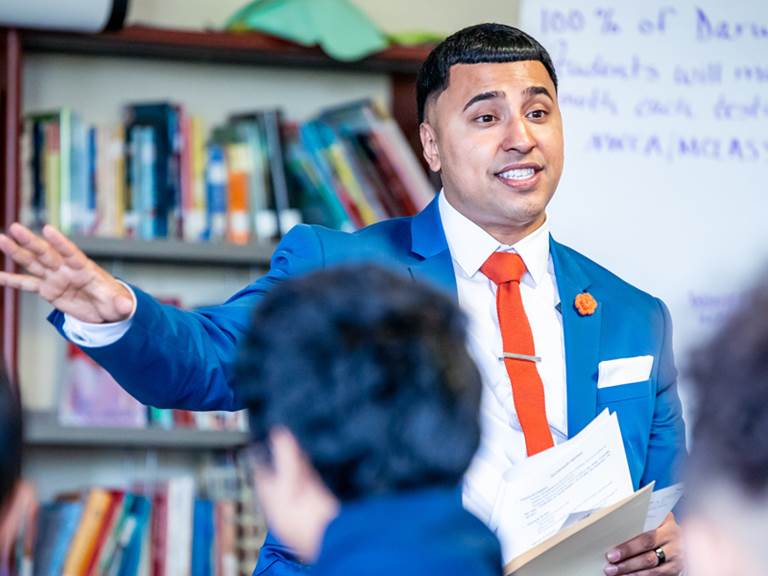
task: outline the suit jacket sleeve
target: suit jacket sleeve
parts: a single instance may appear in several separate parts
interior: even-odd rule
[[[239,408],[230,385],[237,345],[251,318],[251,311],[269,289],[288,278],[323,266],[323,251],[317,234],[311,226],[300,225],[293,228],[283,239],[273,255],[269,272],[234,295],[222,305],[186,311],[162,304],[146,293],[134,287],[137,297],[137,308],[128,332],[116,342],[108,346],[83,349],[87,354],[110,372],[119,384],[140,401],[151,406],[197,410],[231,410]],[[48,318],[64,336],[62,329],[64,315],[57,309]]]
[[[682,409],[677,390],[677,375],[672,348],[672,332],[670,315],[662,300],[656,300],[661,312],[662,323],[661,347],[657,379],[656,398],[645,468],[640,485],[643,486],[651,481],[656,481],[656,488],[663,488],[678,481],[681,463],[686,454],[685,428],[682,417]]]
[[[294,576],[305,575],[311,572],[311,566],[300,563],[290,548],[280,543],[271,533],[267,533],[266,539],[260,550],[258,562],[254,572],[252,576]]]

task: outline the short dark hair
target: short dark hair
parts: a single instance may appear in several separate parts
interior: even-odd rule
[[[691,355],[691,369],[696,405],[688,482],[694,487],[699,483],[725,480],[751,496],[768,493],[768,275],[761,284],[746,297],[736,311],[707,344]]]
[[[417,106],[419,123],[423,122],[427,103],[430,98],[438,95],[448,87],[451,66],[458,64],[496,63],[524,61],[538,61],[543,64],[552,80],[556,90],[558,85],[556,73],[549,53],[535,38],[515,27],[494,23],[485,23],[467,27],[458,31],[445,39],[432,50],[420,68],[417,79]]]
[[[374,265],[355,265],[326,270],[286,281],[269,292],[257,307],[242,346],[236,368],[235,393],[249,411],[252,438],[256,445],[265,447],[270,429],[281,426],[291,431],[328,488],[342,501],[421,487],[458,484],[478,446],[480,434],[478,418],[481,389],[480,376],[466,349],[465,319],[453,301],[435,289]]]
[[[0,448],[0,498],[0,511],[10,496],[20,474],[21,464],[22,422],[19,396],[12,387],[6,374],[0,365]]]

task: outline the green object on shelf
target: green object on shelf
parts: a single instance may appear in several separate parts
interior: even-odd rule
[[[234,31],[257,30],[296,42],[303,45],[312,45],[319,44],[327,54],[336,59],[346,61],[356,60],[388,47],[388,41],[379,28],[359,9],[347,0],[255,0],[236,12],[227,22],[226,27]]]
[[[403,31],[405,32],[400,32],[388,34],[387,37],[391,44],[395,44],[399,45],[408,46],[432,43],[436,44],[445,39],[446,35],[435,32],[425,31]]]

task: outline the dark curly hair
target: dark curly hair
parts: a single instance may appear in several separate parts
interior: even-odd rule
[[[701,482],[728,480],[748,494],[755,496],[768,493],[768,275],[761,283],[743,302],[734,314],[708,343],[692,355],[691,368],[696,404],[689,474],[689,483],[694,487]]]
[[[265,446],[271,428],[282,425],[291,431],[328,488],[341,500],[426,486],[458,484],[479,443],[478,413],[481,390],[480,376],[466,349],[464,317],[452,301],[434,289],[374,265],[339,267],[288,280],[273,289],[257,307],[236,364],[235,392],[249,411],[252,439],[258,445]]]
[[[0,510],[10,496],[12,490],[20,474],[21,462],[22,423],[19,397],[11,386],[5,371],[0,368],[0,500]]]
[[[432,50],[420,68],[417,79],[417,107],[419,123],[424,122],[426,104],[430,98],[436,97],[448,87],[450,68],[457,64],[500,63],[523,61],[538,61],[543,64],[557,89],[558,83],[554,66],[548,52],[536,39],[519,29],[511,26],[494,23],[485,23],[464,28],[449,36]]]

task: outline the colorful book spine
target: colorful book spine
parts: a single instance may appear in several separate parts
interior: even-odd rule
[[[56,503],[56,511],[51,530],[52,538],[52,548],[49,560],[40,566],[41,574],[53,576],[60,576],[64,571],[69,549],[78,527],[84,507],[82,502],[62,502]]]
[[[97,178],[98,152],[96,128],[92,126],[87,129],[87,154],[86,193],[85,212],[83,220],[83,228],[82,233],[85,235],[93,235],[98,228],[97,195],[97,187],[98,183]]]
[[[156,486],[152,500],[151,529],[151,572],[152,576],[165,576],[167,573],[167,554],[169,547],[168,533],[169,531],[169,509],[168,488],[166,483]],[[176,552],[181,553],[178,549]]]
[[[60,161],[58,170],[59,190],[58,206],[59,216],[59,227],[64,234],[71,234],[73,226],[72,181],[71,152],[72,154],[72,113],[68,108],[62,108],[59,113],[59,148]],[[56,205],[52,205],[54,211]]]
[[[165,576],[188,576],[192,571],[193,514],[194,510],[195,482],[191,476],[180,476],[169,479],[167,483],[167,502],[168,510],[166,527]]]
[[[70,546],[63,572],[64,576],[86,576],[92,558],[96,551],[95,549],[100,531],[104,522],[110,506],[111,496],[108,491],[98,488],[92,488],[89,493],[78,529]]]
[[[159,209],[160,201],[159,196],[161,192],[157,184],[157,136],[153,127],[136,127],[138,158],[138,237],[147,240],[162,237],[168,225]]]
[[[191,576],[214,576],[212,561],[213,557],[212,550],[215,542],[214,519],[214,504],[211,500],[203,499],[196,499],[194,504],[193,535],[192,551],[191,572]]]
[[[151,500],[145,495],[136,495],[128,524],[122,536],[118,553],[120,557],[120,564],[116,576],[138,576],[140,566],[142,559],[142,551],[148,530],[151,512]]]
[[[115,530],[121,514],[126,495],[125,491],[121,490],[110,490],[110,503],[99,531],[96,540],[93,553],[86,572],[87,576],[97,576],[101,573],[99,569],[102,552],[105,548],[107,542]]]
[[[45,124],[44,181],[44,187],[46,194],[45,201],[47,218],[47,222],[57,228],[61,228],[61,213],[59,208],[61,204],[61,163],[60,140],[60,126],[58,122],[50,122]]]
[[[252,171],[249,152],[246,144],[241,142],[233,142],[225,146],[228,178],[227,231],[227,240],[236,244],[246,244],[249,239],[249,208],[248,204],[250,175]]]
[[[103,575],[110,574],[117,571],[118,560],[116,560],[118,550],[120,543],[121,535],[125,532],[134,502],[135,496],[129,492],[125,492],[120,506],[115,515],[116,520],[101,549],[98,556],[96,566],[96,574]]]
[[[315,169],[320,178],[324,183],[324,187],[329,193],[334,192],[355,228],[359,228],[365,225],[363,218],[357,206],[335,174],[329,159],[325,151],[325,146],[320,134],[320,127],[317,122],[312,121],[302,124],[299,130],[300,142],[312,160]]]
[[[188,241],[199,241],[204,239],[206,224],[207,201],[206,196],[206,152],[204,128],[202,118],[192,116],[189,122],[189,140],[187,144],[190,160],[190,196],[189,205],[184,214],[184,238]]]
[[[207,200],[207,223],[205,236],[207,240],[216,241],[223,240],[226,236],[227,212],[227,170],[224,150],[221,144],[210,142],[207,149],[208,155],[206,178]]]

